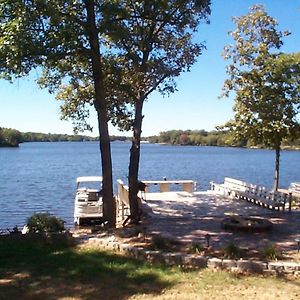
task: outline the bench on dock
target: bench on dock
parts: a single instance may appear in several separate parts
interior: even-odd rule
[[[257,186],[252,188],[247,188],[245,192],[239,194],[239,199],[243,199],[261,206],[264,207],[271,209],[285,211],[287,205],[289,210],[291,210],[291,194],[278,191],[272,191],[268,190],[264,187]]]
[[[118,204],[118,208],[121,209],[121,217],[123,221],[125,218],[125,212],[128,211],[129,211],[129,187],[123,184],[125,183],[120,179],[117,180],[118,192],[117,198]],[[118,211],[119,213],[119,210]]]
[[[252,185],[250,185],[243,181],[227,177],[224,178],[224,183],[219,184],[213,181],[210,182],[211,187],[211,191],[212,190],[216,191],[219,194],[232,198],[238,198],[238,194],[246,191],[248,187],[252,187]]]
[[[278,191],[273,191],[269,190],[265,187],[263,187],[247,183],[236,179],[225,177],[224,182],[225,183],[219,184],[211,181],[211,190],[213,190],[217,193],[226,197],[229,197],[233,199],[243,199],[254,204],[259,205],[266,208],[285,211],[287,204],[290,211],[291,209],[291,193],[286,193]]]

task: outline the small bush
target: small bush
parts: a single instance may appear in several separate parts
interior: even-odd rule
[[[264,253],[267,259],[272,260],[277,260],[279,257],[279,253],[274,244],[272,244],[268,246],[264,249]]]
[[[27,221],[27,225],[29,233],[60,233],[64,231],[65,229],[64,225],[65,221],[57,217],[53,216],[48,213],[34,213]]]
[[[198,254],[204,251],[204,247],[200,244],[195,242],[192,242],[189,248],[189,253]]]
[[[159,235],[156,235],[152,237],[151,246],[152,249],[155,250],[166,250],[164,249],[168,248],[169,241],[165,238]]]
[[[232,242],[231,242],[223,248],[223,253],[226,258],[230,258],[232,259],[236,258],[240,258],[242,250]]]
[[[156,235],[152,237],[151,244],[151,248],[152,250],[156,250],[171,251],[175,243],[176,242],[172,241],[168,238],[164,237],[160,235]]]

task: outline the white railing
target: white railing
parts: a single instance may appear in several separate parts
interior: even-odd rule
[[[243,199],[253,203],[267,208],[285,211],[286,205],[290,211],[291,209],[291,193],[286,193],[277,191],[273,191],[269,190],[265,187],[251,184],[236,179],[225,177],[224,182],[225,183],[219,184],[211,181],[211,189],[215,191],[215,192],[224,196],[236,199]]]
[[[123,184],[125,183],[120,179],[117,180],[118,189],[118,193],[117,198],[118,202],[118,206],[121,210],[121,217],[123,221],[125,218],[125,211],[129,209],[129,187]],[[118,211],[119,213],[119,210]]]
[[[181,185],[183,191],[187,192],[192,193],[197,190],[197,185],[196,181],[190,180],[162,180],[156,181],[142,180],[143,183],[146,184],[145,192],[147,193],[151,191],[151,186],[159,186],[159,191],[162,192],[168,192],[172,190],[172,186],[177,185]]]
[[[171,189],[172,185],[181,185],[182,191],[184,191],[190,193],[194,192],[196,189],[196,182],[192,180],[162,180],[160,181],[143,181],[141,182],[145,184],[145,190],[141,191],[142,192],[149,193],[151,189],[151,186],[158,186],[160,192],[169,192]],[[118,192],[117,198],[118,202],[118,211],[121,216],[121,217],[123,221],[125,217],[125,213],[128,212],[130,206],[129,203],[129,188],[126,184],[125,186],[124,182],[120,179],[117,180]]]

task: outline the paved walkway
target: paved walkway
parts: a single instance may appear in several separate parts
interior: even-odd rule
[[[231,200],[217,195],[212,191],[206,192],[196,192],[193,194],[182,192],[149,193],[145,195],[147,205],[150,211],[147,226],[147,232],[151,234],[159,233],[167,236],[171,236],[185,242],[195,241],[206,245],[205,234],[211,235],[211,246],[218,248],[232,241],[241,247],[246,247],[250,249],[263,249],[268,245],[276,243],[283,251],[294,251],[298,248],[294,238],[300,237],[300,210],[285,213],[271,210],[249,203],[243,200]],[[221,228],[221,221],[229,214],[236,214],[246,216],[257,216],[264,217],[273,222],[273,227],[270,232],[254,233],[233,232],[227,231]]]

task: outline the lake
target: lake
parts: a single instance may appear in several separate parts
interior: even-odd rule
[[[69,227],[73,225],[73,210],[77,176],[101,175],[99,148],[98,142],[60,142],[58,143],[22,143],[19,148],[0,148],[0,229],[12,228],[16,225],[23,226],[27,218],[35,212],[48,212],[64,219]],[[275,155],[274,151],[266,150],[220,147],[175,146],[152,144],[141,144],[140,179],[149,180],[161,180],[164,176],[169,180],[189,179],[197,181],[199,190],[209,189],[209,181],[222,182],[225,176],[241,179],[251,183],[272,187],[273,183]],[[282,151],[281,158],[280,181],[280,187],[287,188],[291,182],[300,181],[300,151]],[[127,182],[130,143],[122,142],[112,142],[112,150],[114,183],[119,178]]]

